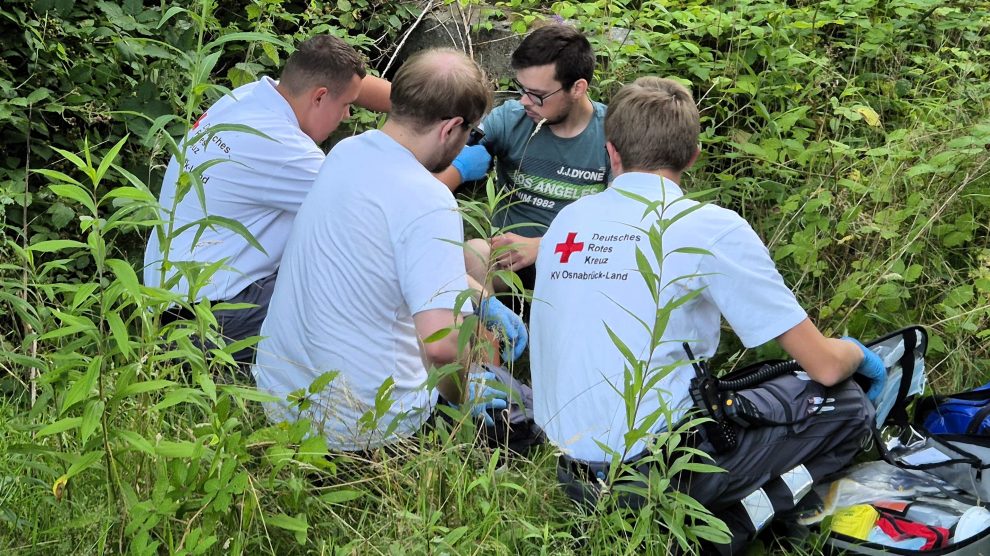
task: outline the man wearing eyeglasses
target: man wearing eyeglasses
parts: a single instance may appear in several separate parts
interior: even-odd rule
[[[329,153],[296,217],[284,253],[253,370],[258,388],[277,396],[281,402],[265,404],[269,416],[281,422],[307,418],[335,451],[366,451],[414,435],[425,424],[440,393],[450,401],[459,400],[468,376],[468,352],[457,333],[443,334],[471,312],[471,303],[460,294],[469,287],[480,290],[466,275],[462,250],[463,226],[454,196],[430,174],[446,168],[466,143],[471,129],[490,106],[491,95],[481,69],[462,53],[448,49],[419,52],[397,71],[390,91],[391,115],[381,130],[372,130],[339,142]],[[509,345],[503,353],[509,361],[522,354],[527,337],[521,320],[494,297],[479,298],[478,313],[488,327],[499,327]],[[479,417],[489,408],[496,409],[494,393],[473,381],[464,394]],[[332,383],[306,397],[305,403],[288,401],[292,393],[306,390],[327,371],[338,372]],[[428,369],[457,363],[460,369],[431,385]]]
[[[456,188],[462,181],[483,176],[490,163],[490,155],[495,158],[498,184],[508,193],[493,221],[503,232],[488,240],[472,240],[466,252],[468,272],[482,283],[491,270],[489,262],[492,250],[498,250],[494,262],[495,269],[509,269],[518,273],[526,289],[532,289],[535,274],[533,268],[541,236],[559,211],[565,206],[581,197],[603,191],[610,179],[604,134],[605,105],[590,100],[587,91],[594,72],[595,58],[589,41],[578,30],[566,25],[548,25],[534,31],[524,39],[511,58],[519,99],[508,101],[491,112],[482,122],[484,137],[478,146],[466,148],[440,177],[449,187]],[[495,280],[495,289],[504,289],[504,285]]]

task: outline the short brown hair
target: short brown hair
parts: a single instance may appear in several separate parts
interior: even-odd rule
[[[364,61],[357,51],[342,40],[331,35],[317,35],[301,43],[289,57],[281,74],[280,85],[284,86],[290,94],[299,95],[314,87],[326,87],[333,97],[338,96],[347,88],[354,76],[364,78],[366,74]]]
[[[511,56],[511,67],[515,70],[525,69],[531,67],[555,64],[555,79],[568,91],[577,80],[584,79],[589,83],[593,80],[595,57],[590,43],[586,37],[573,27],[563,24],[553,24],[537,28],[523,40]]]
[[[700,131],[699,112],[690,92],[682,85],[672,80],[649,76],[639,78],[634,82],[621,88],[612,98],[609,104],[605,120],[605,133],[607,141],[611,142],[620,155],[623,167],[628,170],[654,171],[664,169],[680,172],[687,168],[696,153]]]
[[[390,117],[419,126],[428,126],[443,119],[461,116],[467,124],[479,121],[491,105],[492,95],[483,71],[474,61],[460,51],[448,48],[424,50],[415,54],[400,67],[393,79],[390,96],[391,106]]]

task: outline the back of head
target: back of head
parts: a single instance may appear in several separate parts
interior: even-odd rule
[[[623,167],[628,171],[655,171],[664,169],[681,172],[689,166],[697,150],[700,131],[699,112],[690,92],[676,81],[654,77],[641,77],[634,82],[621,88],[610,100],[605,121],[605,133],[607,141],[611,142],[620,155]]]
[[[589,40],[573,27],[561,24],[554,24],[538,28],[526,37],[512,54],[511,67],[516,70],[551,64],[555,64],[555,78],[566,89],[570,89],[573,84],[581,78],[590,83],[593,78],[595,59]]]
[[[390,117],[397,122],[417,127],[426,127],[441,120],[460,116],[468,123],[476,123],[490,107],[492,95],[483,72],[475,62],[461,52],[453,49],[444,48],[427,50],[416,53],[403,64],[394,76],[390,94],[391,106]]]
[[[297,50],[290,55],[280,77],[280,85],[293,95],[299,95],[315,87],[326,87],[332,96],[339,96],[351,82],[354,76],[362,78],[366,75],[365,65],[359,53],[339,38],[329,35],[317,35],[299,44]]]

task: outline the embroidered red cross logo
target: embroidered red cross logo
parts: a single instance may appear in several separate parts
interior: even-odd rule
[[[584,247],[584,242],[575,242],[577,232],[569,232],[565,242],[557,244],[554,252],[561,254],[560,263],[568,263],[570,255],[573,253],[582,251]]]
[[[206,117],[207,113],[205,111],[194,123],[192,126],[192,129],[197,129],[201,121]]]

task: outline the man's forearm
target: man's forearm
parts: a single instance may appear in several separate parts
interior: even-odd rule
[[[455,167],[449,165],[447,168],[434,174],[435,177],[445,185],[453,192],[461,185],[462,181],[461,175]]]
[[[362,107],[379,112],[388,113],[391,108],[390,95],[391,87],[391,83],[384,79],[371,75],[367,75],[362,81],[360,90],[357,98],[355,104]]]

